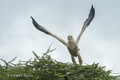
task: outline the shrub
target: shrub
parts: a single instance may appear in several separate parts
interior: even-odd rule
[[[69,63],[65,63],[59,62],[51,58],[51,56],[47,53],[54,51],[54,49],[52,50],[50,50],[50,45],[48,49],[45,54],[44,52],[42,57],[38,56],[35,52],[32,53],[36,56],[35,57],[34,59],[31,58],[30,60],[26,61],[20,61],[16,64],[11,63],[16,59],[16,57],[12,60],[8,62],[4,61],[6,60],[1,59],[5,64],[4,66],[0,65],[0,80],[115,80],[116,78],[117,77],[113,76],[110,75],[111,71],[112,70],[107,70],[106,72],[105,67],[106,66],[100,66],[99,63],[94,63],[91,65],[87,65],[81,66],[78,64]]]

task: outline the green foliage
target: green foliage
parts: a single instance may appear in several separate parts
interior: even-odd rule
[[[106,72],[105,67],[102,67],[98,64],[100,63],[93,63],[92,65],[88,65],[80,66],[79,64],[65,63],[59,62],[51,58],[51,57],[48,53],[54,51],[54,49],[52,50],[51,51],[49,46],[49,48],[46,52],[45,54],[44,52],[42,57],[38,56],[35,52],[32,53],[36,56],[35,57],[34,59],[31,59],[27,61],[19,61],[19,63],[15,64],[11,63],[16,59],[16,57],[12,60],[8,62],[4,61],[6,60],[1,59],[5,64],[4,66],[0,65],[0,80],[115,80],[116,77],[110,75],[111,71],[112,70],[107,70]]]

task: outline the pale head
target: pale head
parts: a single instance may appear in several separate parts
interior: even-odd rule
[[[68,37],[68,40],[74,40],[72,36],[70,34]]]

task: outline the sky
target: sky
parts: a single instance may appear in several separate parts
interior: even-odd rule
[[[5,59],[3,60],[9,61],[13,59],[13,58],[17,56],[17,60],[13,62],[17,63],[20,60],[26,61],[30,59],[30,58],[34,58],[34,56],[32,52],[33,51],[37,53],[37,55],[42,56],[42,53],[46,52],[46,51],[51,43],[53,42],[51,49],[56,49],[56,50],[50,53],[51,57],[56,60],[64,63],[68,62],[72,62],[71,57],[66,47],[54,38],[39,31],[33,26],[30,16],[33,16],[38,23],[46,28],[46,29],[55,34],[66,41],[67,41],[67,35],[71,35],[76,39],[79,33],[80,32],[85,20],[89,17],[88,16],[92,3],[95,9],[95,16],[93,20],[86,30],[83,34],[79,43],[80,53],[81,56],[83,60],[83,65],[88,64],[96,63],[100,63],[101,66],[106,66],[106,70],[107,69],[113,70],[112,73],[120,73],[120,35],[119,37],[120,31],[120,20],[119,16],[120,12],[120,0],[67,0],[0,0],[0,59]],[[1,62],[0,60],[0,64],[3,64],[2,60]],[[76,58],[76,61],[78,61],[78,58]]]

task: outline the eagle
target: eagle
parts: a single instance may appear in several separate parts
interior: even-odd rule
[[[72,62],[76,64],[75,57],[78,57],[79,64],[82,65],[83,61],[80,55],[79,49],[78,46],[79,41],[83,33],[86,29],[93,19],[95,15],[95,10],[93,6],[92,4],[89,15],[88,17],[84,23],[80,32],[76,40],[74,40],[73,36],[70,35],[66,38],[68,38],[68,42],[65,41],[56,35],[52,33],[45,28],[38,24],[32,16],[31,17],[33,25],[40,31],[45,33],[46,34],[51,36],[55,38],[66,46],[71,56],[72,60]]]

